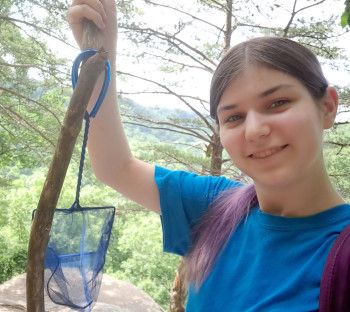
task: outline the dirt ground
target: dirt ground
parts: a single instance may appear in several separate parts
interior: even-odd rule
[[[135,286],[129,283],[115,279],[105,274],[103,277],[101,288],[98,300],[93,309],[93,312],[160,312],[164,312],[164,310],[160,308],[150,296]],[[9,312],[26,311],[26,275],[22,274],[0,285],[0,312]],[[72,309],[54,304],[45,294],[45,310],[49,312],[54,312],[58,311],[63,312],[72,312]]]

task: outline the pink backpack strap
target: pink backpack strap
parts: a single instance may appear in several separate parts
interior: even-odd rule
[[[319,312],[343,312],[350,311],[350,223],[339,235],[335,241],[327,257],[321,280],[319,302]]]

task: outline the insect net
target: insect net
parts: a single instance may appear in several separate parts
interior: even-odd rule
[[[111,234],[115,213],[115,207],[110,206],[102,207],[80,207],[79,198],[90,119],[95,116],[105,95],[99,97],[100,103],[96,103],[91,113],[85,113],[85,130],[82,148],[75,201],[69,209],[56,209],[54,215],[50,232],[50,238],[47,246],[46,253],[44,275],[44,286],[48,296],[56,304],[63,305],[82,312],[91,311],[98,298],[102,280],[103,268]],[[72,78],[74,87],[79,65],[81,61],[97,52],[97,51],[88,50],[79,55],[73,66]],[[103,85],[102,91],[108,88],[109,81]],[[110,79],[110,66],[107,62],[109,77],[104,77]]]
[[[81,311],[90,311],[96,302],[98,297],[102,280],[103,270],[107,250],[114,218],[115,211],[115,207],[80,207],[75,205],[70,209],[56,209],[50,234],[50,239],[47,248],[46,253],[44,277],[44,283],[46,291],[51,300],[57,304],[66,306]]]

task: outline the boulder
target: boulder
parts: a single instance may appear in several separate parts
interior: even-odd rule
[[[130,283],[118,280],[108,275],[104,274],[98,300],[93,309],[93,312],[164,312],[164,310],[146,293]],[[26,274],[21,274],[0,285],[0,312],[9,312],[26,311]],[[49,312],[71,312],[75,310],[55,304],[47,297],[45,292],[45,310]]]

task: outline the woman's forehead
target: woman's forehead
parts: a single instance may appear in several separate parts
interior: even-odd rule
[[[297,88],[305,88],[296,78],[281,71],[260,66],[250,66],[242,71],[235,79],[233,79],[224,91],[222,97],[224,97],[226,93],[231,93],[240,96],[252,96],[261,97],[266,96],[280,89]]]

